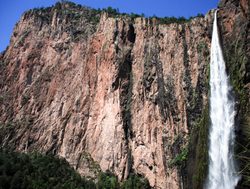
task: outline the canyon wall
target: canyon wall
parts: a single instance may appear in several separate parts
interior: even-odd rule
[[[250,126],[250,67],[250,10],[249,12],[250,5],[250,1],[244,0],[236,1],[224,0],[219,4],[219,8],[222,9],[219,20],[221,32],[221,41],[227,66],[227,71],[230,76],[231,83],[234,89],[237,108],[236,117],[236,139],[235,154],[238,161],[238,170],[241,175],[241,180],[238,185],[237,189],[246,189],[250,187],[250,166],[249,168],[250,163],[249,159],[250,155],[250,134],[249,130]]]
[[[201,188],[206,174],[208,122],[209,66],[209,57],[213,15],[211,10],[204,18],[198,17],[184,23],[159,24],[157,19],[134,18],[124,15],[113,16],[69,3],[59,3],[49,8],[31,10],[25,13],[15,27],[9,46],[0,56],[0,131],[1,146],[24,152],[36,151],[62,156],[82,175],[92,178],[96,176],[98,168],[92,165],[94,161],[104,171],[109,170],[117,175],[120,180],[126,179],[132,172],[144,176],[153,188]],[[244,88],[242,100],[238,102],[239,118],[249,116],[248,104],[249,86],[249,2],[245,0],[239,1],[220,1],[219,20],[224,49],[240,50],[243,60],[239,63],[234,61],[230,53],[226,55],[228,68],[231,77],[238,82],[234,86],[239,88],[238,93]],[[241,41],[241,46],[233,46],[233,42]],[[239,124],[239,132],[244,133]]]

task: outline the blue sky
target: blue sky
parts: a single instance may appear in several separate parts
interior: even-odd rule
[[[188,17],[197,15],[197,13],[201,13],[205,14],[209,10],[217,7],[219,0],[70,0],[73,2],[95,8],[104,8],[110,6],[114,8],[118,8],[120,12],[124,12],[129,13],[133,12],[139,14],[143,13],[147,16],[151,16],[155,15],[161,17],[170,16],[174,16],[178,17],[181,16]],[[0,52],[6,48],[9,43],[10,37],[13,30],[15,24],[20,18],[24,11],[28,10],[32,8],[41,7],[46,7],[54,4],[59,0],[0,0]]]

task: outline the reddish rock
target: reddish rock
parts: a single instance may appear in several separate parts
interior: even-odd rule
[[[178,170],[170,165],[173,158],[183,147],[187,146],[190,130],[196,118],[200,116],[207,101],[208,90],[206,86],[209,60],[209,53],[212,24],[212,11],[203,18],[195,18],[184,24],[159,25],[156,20],[151,20],[144,18],[136,18],[133,22],[130,17],[122,16],[113,19],[106,14],[101,14],[100,23],[96,24],[83,15],[76,21],[67,14],[62,14],[63,10],[72,10],[81,14],[85,15],[89,13],[87,9],[79,10],[70,6],[63,9],[57,7],[41,10],[33,10],[24,14],[14,29],[10,45],[0,58],[5,64],[1,69],[1,78],[0,89],[2,102],[0,108],[0,119],[2,123],[13,122],[16,126],[9,134],[1,138],[2,144],[14,146],[16,150],[23,151],[38,150],[42,152],[56,154],[63,157],[83,175],[94,178],[94,173],[86,172],[86,163],[81,160],[83,153],[90,154],[94,161],[98,163],[103,171],[109,170],[115,173],[120,180],[125,179],[132,170],[146,177],[149,181],[151,186],[157,188],[180,188],[181,179]],[[224,25],[225,35],[229,35],[234,30],[238,12],[227,13],[225,8],[218,12]],[[241,5],[244,15],[249,9],[245,0],[241,0]],[[174,148],[177,136],[182,138],[178,147]]]

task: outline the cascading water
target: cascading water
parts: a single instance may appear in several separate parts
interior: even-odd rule
[[[233,155],[233,148],[235,135],[234,134],[234,116],[235,118],[234,99],[230,95],[231,87],[229,84],[224,61],[222,50],[220,46],[219,39],[217,24],[217,11],[215,11],[214,18],[212,40],[211,48],[210,73],[210,88],[211,92],[210,101],[210,116],[211,122],[209,142],[209,168],[207,184],[207,189],[234,189],[237,184],[239,177],[236,173],[235,163]]]

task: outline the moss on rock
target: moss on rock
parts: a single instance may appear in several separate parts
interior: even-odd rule
[[[197,188],[203,188],[204,183],[207,175],[208,165],[208,135],[209,127],[209,109],[207,104],[203,111],[201,118],[197,119],[196,123],[191,132],[189,146],[188,162],[187,171],[192,174],[190,175],[186,175],[188,180],[187,187],[196,189]]]

